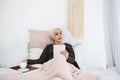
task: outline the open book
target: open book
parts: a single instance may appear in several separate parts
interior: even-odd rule
[[[61,51],[64,51],[65,49],[65,45],[55,45],[53,46],[54,52],[54,57],[61,55]]]

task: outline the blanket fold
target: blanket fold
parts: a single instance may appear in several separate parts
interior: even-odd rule
[[[60,56],[59,56],[50,60],[47,62],[43,64],[42,71],[38,72],[35,73],[31,75],[31,74],[24,75],[22,74],[14,74],[0,75],[0,80],[53,80],[53,78],[57,78],[56,77],[62,80],[102,80],[99,78],[101,77],[97,75],[90,72],[83,72],[81,71],[73,65],[67,62],[64,56],[62,55]]]

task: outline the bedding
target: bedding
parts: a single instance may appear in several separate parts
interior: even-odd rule
[[[45,77],[45,75],[43,75],[40,73],[43,65],[38,64],[34,64],[34,66],[36,66],[37,68],[37,66],[41,68],[39,69],[38,69],[25,73],[21,74],[23,73],[19,74],[18,73],[18,72],[14,70],[7,68],[0,68],[0,80],[12,80],[16,80],[17,77],[17,80],[27,80],[27,79],[32,77],[33,78],[35,79],[33,80],[37,80],[33,77],[31,76],[40,77]],[[84,69],[81,70],[81,72],[88,72],[86,71],[91,72],[98,75],[103,79],[100,80],[120,80],[120,74],[118,74],[116,68],[114,67],[106,69],[101,68],[97,68],[84,65]],[[11,77],[14,76],[15,76],[14,79]],[[43,79],[41,80],[47,80],[45,79],[41,78]],[[12,78],[9,78],[10,77]]]
[[[32,48],[40,48],[44,49],[46,45],[54,43],[53,42],[53,41],[49,30],[44,31],[46,30],[36,30],[30,29],[29,32],[29,42],[30,40],[29,45],[29,49]],[[62,29],[63,41],[62,39],[63,43],[69,43],[73,46],[77,46],[77,45],[81,44],[81,42],[73,37],[72,35],[67,28],[68,27],[62,27]]]
[[[96,67],[98,68],[89,66],[83,65],[85,66],[83,70],[83,71],[87,71],[94,72],[96,74],[100,75],[101,76],[103,80],[120,80],[120,75],[117,71],[115,67],[113,67],[105,69],[98,67]]]
[[[88,67],[88,65],[84,65],[85,64],[84,61],[82,61],[82,54],[80,53],[82,50],[81,50],[81,45],[77,45],[80,44],[79,41],[76,42],[76,40],[74,38],[72,39],[72,37],[71,34],[67,34],[68,32],[66,32],[66,36],[70,35],[69,37],[65,37],[68,38],[66,40],[64,39],[64,41],[67,41],[68,42],[71,43],[70,41],[72,41],[73,43],[72,44],[74,48],[74,51],[75,51],[76,59],[79,64],[79,66],[80,66],[81,70],[80,72],[72,66],[72,65],[68,64],[69,66],[71,71],[73,70],[75,70],[75,73],[72,73],[72,75],[74,76],[75,80],[77,80],[78,77],[76,76],[77,74],[81,73],[81,75],[79,75],[79,78],[81,78],[81,80],[83,80],[83,78],[87,78],[86,80],[90,80],[90,79],[87,79],[92,77],[92,78],[96,78],[96,77],[99,78],[99,76],[102,78],[102,80],[120,80],[120,74],[117,73],[117,71],[115,70],[115,68],[110,68],[110,69],[103,69],[103,68],[101,68],[101,66],[99,66],[100,68],[93,67],[91,68],[91,67],[87,68]],[[35,67],[39,67],[40,68],[26,73],[21,73],[17,71],[8,68],[0,68],[0,80],[32,80],[33,79],[33,80],[38,80],[38,77],[40,80],[50,80],[48,79],[48,76],[51,76],[52,75],[52,76],[57,74],[58,75],[58,73],[57,70],[59,70],[59,69],[61,65],[60,64],[57,64],[57,65],[52,64],[52,62],[54,62],[54,61],[51,61],[51,63],[48,63],[49,66],[46,66],[46,64],[43,65],[37,64],[34,65]],[[18,45],[18,47],[15,46],[14,48],[12,48],[12,49],[10,48],[11,50],[6,50],[7,51],[7,54],[9,52],[9,53],[13,53],[16,54],[18,56],[18,54],[16,54],[17,52],[21,52],[22,54],[19,54],[19,56],[23,56],[23,54],[24,54],[24,58],[26,56],[27,53],[27,49],[26,46],[27,46],[25,42],[25,46],[23,47],[23,44],[22,45]],[[42,46],[42,48],[37,48],[32,46],[32,47],[29,47],[30,48],[30,55],[29,58],[31,58],[31,59],[37,59],[39,55],[40,56],[39,51],[41,53],[42,49],[46,44],[51,43],[48,41],[48,43],[45,43],[45,45]],[[64,71],[66,71],[66,73],[64,73],[66,75],[65,78],[68,78],[68,76],[70,76],[69,74],[71,73],[67,73],[67,72],[69,72],[69,68],[68,71],[66,71],[67,70],[67,68],[64,68],[60,70],[61,72],[59,72],[59,73],[63,73]],[[43,69],[47,71],[47,70],[50,70],[50,71],[56,71],[55,73],[52,74],[51,73],[46,72],[45,71],[43,72],[41,70],[43,70]],[[49,33],[47,32],[46,36],[50,36]],[[59,77],[54,77],[55,79],[60,79]],[[21,57],[18,62],[20,62],[21,61]],[[50,66],[53,66],[51,70]],[[57,68],[54,68],[55,66],[57,66]],[[59,76],[63,76],[64,77],[63,75],[59,75]],[[64,60],[64,59],[60,59],[60,60]],[[14,52],[15,49],[17,50]],[[37,35],[41,37],[40,35]],[[0,59],[0,61],[3,61]],[[55,80],[52,78],[52,80]],[[70,80],[70,79],[67,79],[67,80]],[[40,51],[39,49],[41,49]],[[22,51],[24,51],[24,53]],[[4,65],[2,65],[4,67]],[[90,77],[89,75],[91,75]],[[40,31],[40,30],[37,30]],[[43,37],[41,38],[42,39]],[[17,57],[14,57],[17,58]],[[51,74],[51,75],[48,74]],[[99,76],[96,76],[99,75]],[[18,50],[18,49],[20,49]],[[36,53],[34,54],[34,53]],[[5,66],[6,67],[6,65]],[[12,65],[12,66],[14,66]],[[66,65],[66,66],[68,66]],[[42,66],[44,66],[42,67]],[[64,30],[65,31],[65,30]],[[45,32],[46,33],[46,32]],[[44,33],[43,33],[44,34]],[[64,36],[64,35],[63,35]],[[50,39],[50,38],[49,39]],[[75,42],[75,43],[74,42]],[[21,44],[21,43],[20,43]],[[30,46],[30,45],[29,45]],[[15,48],[16,47],[16,48]],[[21,50],[22,49],[22,50]],[[11,51],[12,50],[12,51]],[[4,52],[5,53],[5,52]],[[25,53],[25,54],[24,53]],[[23,58],[23,57],[22,57]],[[58,59],[59,59],[59,58]],[[18,59],[17,59],[18,60]],[[57,60],[56,60],[57,61]],[[7,62],[8,63],[8,62]],[[60,63],[60,62],[59,62]],[[62,63],[61,63],[62,64]],[[83,63],[84,63],[84,64]],[[99,63],[98,63],[99,64]],[[8,64],[7,64],[8,65]],[[1,66],[1,65],[0,65]],[[11,66],[11,65],[10,65]],[[73,72],[74,72],[74,71]],[[91,73],[92,72],[92,73]],[[43,74],[44,74],[44,75]],[[67,76],[67,77],[66,77]],[[86,77],[87,76],[87,77]],[[50,78],[50,77],[49,77]],[[63,80],[63,79],[62,79]]]
[[[17,73],[18,73],[18,72],[12,69],[6,68],[0,68],[0,75],[8,74]]]
[[[42,71],[38,72],[35,72],[37,73],[30,75],[32,74],[25,74],[27,75],[19,74],[0,75],[0,80],[16,80],[14,79],[20,80],[24,78],[24,79],[29,80],[39,80],[37,79],[42,80],[51,80],[53,78],[58,77],[62,79],[63,80],[81,80],[79,79],[84,80],[100,80],[100,77],[99,76],[89,72],[82,72],[78,69],[69,63],[67,63],[65,58],[62,54],[61,56],[59,56],[56,58],[54,58],[47,62],[43,64]],[[16,77],[13,77],[14,76]]]
[[[44,49],[47,44],[49,44],[53,43],[52,36],[51,38],[50,31],[47,31],[35,30],[30,29],[29,32],[29,38],[30,40],[29,45],[29,49],[32,48],[40,48]]]
[[[120,80],[120,74],[117,73],[116,69],[113,67],[108,69],[101,69],[101,68],[92,68],[90,67],[88,68],[88,66],[86,66],[87,68],[84,69],[84,71],[89,71],[99,75],[102,77],[102,80]],[[8,76],[8,74],[11,74],[11,75],[9,75],[10,77],[12,75],[15,76],[14,74],[19,73],[16,71],[11,69],[8,69],[8,68],[0,68],[0,80],[6,80],[1,78],[1,75],[3,75],[4,74],[4,76]],[[30,76],[31,75],[32,76],[34,74],[38,73],[38,75],[40,70],[38,69],[38,70],[35,70],[25,73],[23,75],[29,75]],[[6,73],[7,75],[5,75]],[[36,64],[39,65],[39,64]],[[16,79],[19,80],[19,79]],[[21,79],[24,80],[24,79]],[[54,79],[51,79],[54,80]],[[15,73],[13,74],[13,73]],[[27,80],[26,78],[25,78]],[[14,79],[13,80],[14,80]],[[56,80],[56,79],[55,80]],[[58,80],[59,80],[59,79]]]
[[[41,48],[30,48],[28,51],[28,59],[33,59],[31,60],[39,59],[39,58],[41,55],[43,51],[43,49]]]

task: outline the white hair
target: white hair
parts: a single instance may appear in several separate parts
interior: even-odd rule
[[[50,33],[51,33],[52,39],[54,39],[54,32],[57,30],[61,30],[62,32],[62,29],[58,27],[54,28],[53,28]]]

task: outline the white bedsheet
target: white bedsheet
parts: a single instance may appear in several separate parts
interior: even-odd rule
[[[108,69],[96,68],[91,67],[87,67],[82,71],[90,71],[101,76],[102,78],[102,80],[120,80],[120,74],[118,74],[116,68],[114,67]]]
[[[19,71],[18,71],[8,68],[2,68],[4,67],[0,68],[0,75],[6,74],[17,73],[23,73]],[[22,74],[29,74],[33,73],[34,74],[36,72],[41,71],[42,65],[40,64],[35,64],[31,66],[33,66],[39,68],[35,70],[33,70]]]
[[[18,73],[18,72],[12,69],[8,68],[0,68],[0,75],[6,74],[17,73]]]
[[[85,67],[85,69],[81,71],[90,71],[101,76],[102,78],[102,80],[120,80],[120,74],[118,74],[115,68],[115,67],[107,69],[97,68],[89,67]],[[18,71],[12,69],[6,68],[0,68],[0,75],[5,74],[18,73]],[[31,74],[31,75],[39,71],[41,71],[41,67],[40,69],[38,69],[25,73],[23,73],[24,75]],[[40,65],[36,65],[34,66],[38,66]]]

